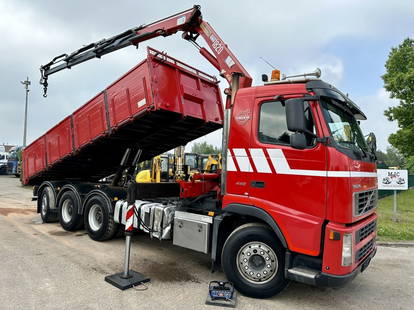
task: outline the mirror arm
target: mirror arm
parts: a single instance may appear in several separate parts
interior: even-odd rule
[[[329,145],[330,144],[330,140],[329,137],[325,137],[319,138],[317,136],[316,141],[316,142],[321,143],[325,145]]]

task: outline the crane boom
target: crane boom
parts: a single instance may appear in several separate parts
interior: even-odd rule
[[[74,66],[94,58],[99,58],[102,56],[120,49],[133,45],[137,47],[139,43],[161,36],[166,37],[181,31],[183,32],[183,39],[190,41],[199,49],[200,54],[204,56],[220,73],[228,82],[231,87],[234,74],[238,75],[239,88],[247,87],[251,86],[252,81],[251,77],[228,47],[214,30],[211,25],[202,19],[202,15],[200,10],[200,6],[197,5],[192,8],[175,14],[147,25],[142,25],[128,30],[113,37],[89,44],[69,54],[63,54],[55,57],[48,63],[40,67],[41,75],[40,83],[44,88],[44,96],[47,96],[48,76],[64,69],[69,69]],[[206,42],[212,53],[195,42],[200,35]]]

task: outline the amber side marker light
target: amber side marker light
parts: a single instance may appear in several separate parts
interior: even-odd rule
[[[332,240],[340,240],[340,234],[341,233],[337,232],[331,230],[329,233],[329,239]]]

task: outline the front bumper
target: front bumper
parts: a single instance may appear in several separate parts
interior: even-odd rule
[[[354,279],[357,275],[365,270],[369,265],[371,260],[376,254],[377,249],[375,248],[364,260],[359,266],[350,273],[345,275],[334,275],[321,272],[315,277],[315,285],[317,286],[332,287],[336,287],[341,286]]]
[[[300,267],[289,268],[285,270],[285,275],[288,279],[303,283],[310,285],[325,287],[336,287],[341,286],[354,279],[359,273],[364,271],[368,266],[371,260],[376,254],[376,248],[374,247],[370,254],[368,254],[358,267],[357,267],[351,272],[347,274],[341,275],[337,275],[325,273],[319,270],[311,268],[310,266],[304,267]],[[287,261],[289,261],[289,255],[287,255]]]

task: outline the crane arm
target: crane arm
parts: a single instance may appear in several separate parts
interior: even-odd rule
[[[210,25],[202,19],[202,16],[199,5],[192,8],[170,16],[147,25],[142,25],[128,30],[113,37],[89,44],[69,54],[63,54],[55,57],[48,63],[40,67],[41,75],[40,83],[44,88],[44,96],[47,96],[48,76],[64,69],[69,69],[74,66],[94,58],[99,58],[102,56],[120,49],[133,45],[137,47],[139,43],[161,36],[166,37],[181,31],[183,32],[183,38],[191,42],[196,45],[200,52],[220,73],[232,86],[234,73],[238,75],[239,83],[240,88],[251,86],[252,79],[235,56]],[[206,42],[212,53],[195,42],[200,35]]]

